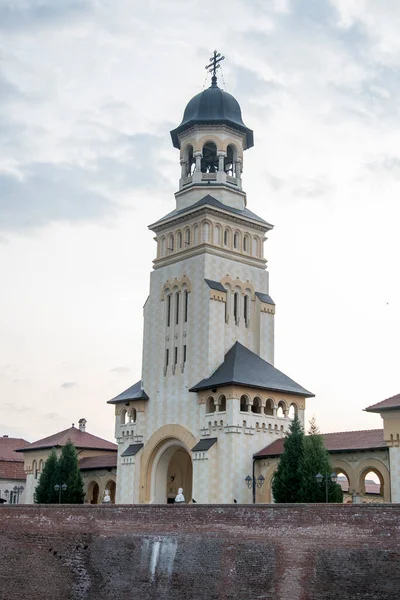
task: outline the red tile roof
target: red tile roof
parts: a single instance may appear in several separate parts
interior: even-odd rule
[[[106,468],[117,468],[117,451],[112,455],[108,455],[89,457],[82,458],[79,462],[79,466],[80,470],[92,470]]]
[[[5,479],[26,480],[26,475],[24,471],[24,464],[23,457],[19,454],[16,453],[16,449],[29,442],[22,438],[11,438],[7,436],[0,437],[0,478]]]
[[[336,452],[386,448],[383,429],[375,429],[373,430],[367,430],[329,433],[322,435],[326,449],[330,452]],[[278,456],[283,453],[284,443],[285,438],[280,438],[264,448],[253,456],[258,457],[269,457]]]
[[[81,449],[110,450],[117,450],[117,445],[101,438],[85,432],[83,432],[73,426],[73,427],[39,440],[28,445],[18,448],[17,452],[26,452],[39,449],[58,447],[63,446],[70,440],[76,448]]]
[[[370,412],[379,412],[392,409],[400,409],[400,393],[394,396],[372,405],[366,408],[365,411]]]

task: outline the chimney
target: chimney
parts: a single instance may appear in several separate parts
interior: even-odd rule
[[[78,423],[79,423],[79,429],[81,432],[85,432],[86,430],[86,426],[87,420],[85,418],[81,418]]]

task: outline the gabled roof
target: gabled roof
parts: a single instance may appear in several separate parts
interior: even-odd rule
[[[155,223],[149,226],[150,230],[173,218],[181,216],[188,212],[207,205],[217,209],[237,215],[257,222],[266,226],[270,230],[273,226],[245,207],[243,210],[234,208],[223,203],[208,194],[207,195],[192,205],[180,209],[176,209],[160,219]]]
[[[87,457],[80,459],[78,464],[80,470],[87,470],[108,469],[117,468],[117,450],[113,454],[107,455],[108,454],[90,457]]]
[[[82,431],[81,431],[73,426],[72,427],[32,443],[26,446],[21,447],[16,450],[18,452],[28,452],[34,450],[64,446],[70,440],[77,449],[111,450],[117,450],[117,445],[104,439]]]
[[[362,450],[378,450],[387,448],[384,439],[384,429],[375,429],[373,430],[367,430],[327,433],[322,435],[326,449],[331,453],[340,452]],[[280,438],[256,453],[254,457],[260,458],[265,457],[276,457],[282,455],[284,448],[284,442],[286,438]]]
[[[126,402],[132,400],[138,400],[140,399],[145,400],[149,400],[149,398],[145,391],[142,388],[142,381],[140,380],[121,393],[106,403],[115,404],[122,402]]]
[[[24,445],[30,444],[29,442],[22,438],[13,438],[6,436],[2,436],[4,437],[0,437],[0,461],[18,461],[23,463],[23,458],[18,454],[16,454],[16,450]]]
[[[313,397],[313,394],[301,386],[277,369],[272,365],[238,342],[236,342],[225,356],[224,362],[217,369],[209,378],[204,379],[190,389],[191,392],[196,392],[201,390],[221,387],[234,384],[248,387],[271,390],[299,395],[305,397]]]
[[[372,405],[366,408],[365,411],[370,412],[376,412],[378,413],[389,410],[400,410],[400,393],[394,396]]]

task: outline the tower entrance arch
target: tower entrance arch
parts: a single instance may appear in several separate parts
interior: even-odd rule
[[[196,444],[196,440],[192,434],[182,426],[176,425],[168,425],[162,427],[150,437],[144,449],[141,466],[141,494],[140,502],[147,503],[161,504],[173,502],[178,492],[178,488],[182,488],[187,503],[191,501],[193,485],[193,469],[190,449]]]

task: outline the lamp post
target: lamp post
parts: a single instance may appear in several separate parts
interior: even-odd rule
[[[57,492],[59,492],[59,505],[61,502],[61,492],[64,491],[64,493],[67,489],[67,485],[65,483],[60,485],[58,484],[57,483],[54,487],[54,490]]]
[[[24,490],[24,486],[20,485],[22,486],[14,486],[13,490],[14,492],[14,503],[19,503],[19,497],[22,493]]]
[[[256,487],[261,489],[265,481],[265,479],[261,473],[257,479],[253,473],[253,478],[249,475],[245,478],[245,482],[247,486],[249,489],[253,488],[253,503],[255,503],[256,493]]]
[[[328,485],[329,481],[336,483],[337,479],[337,477],[336,473],[332,472],[331,474],[327,474],[323,475],[319,472],[315,477],[316,479],[318,484],[321,484],[323,480],[324,482],[325,480],[325,487],[326,497],[325,502],[328,503]]]

